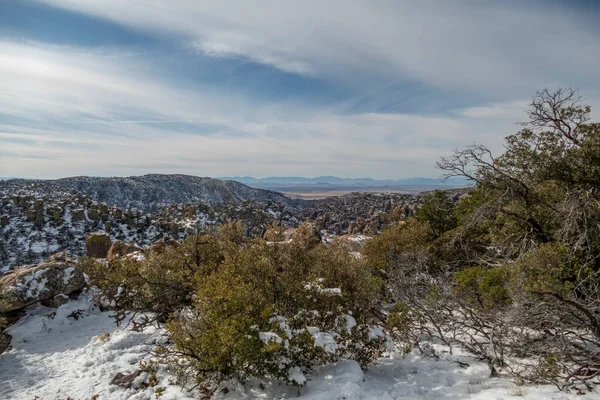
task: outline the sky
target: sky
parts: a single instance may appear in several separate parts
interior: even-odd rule
[[[496,154],[502,153],[504,137],[519,130],[515,123],[526,119],[525,109],[536,90],[575,86],[593,109],[593,117],[600,114],[600,0],[493,1],[289,0],[0,0],[0,177],[54,178],[79,175],[126,176],[153,173],[176,173],[203,176],[332,176],[386,179],[441,176],[434,163],[441,157],[475,142],[485,144]]]

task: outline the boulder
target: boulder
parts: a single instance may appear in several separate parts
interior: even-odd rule
[[[176,235],[176,237],[179,233],[179,229],[180,231],[178,224],[175,222],[171,222],[169,226],[169,227],[171,234]]]
[[[90,257],[99,258],[106,258],[109,250],[111,246],[111,241],[110,237],[107,233],[103,232],[94,232],[87,236],[85,241],[86,247],[86,256]]]
[[[137,378],[142,374],[142,370],[137,370],[131,373],[129,372],[120,372],[116,374],[113,378],[110,383],[113,385],[119,386],[123,388],[131,388],[134,384]]]
[[[95,208],[90,208],[87,213],[88,218],[93,221],[97,220],[99,216],[98,210]]]
[[[142,250],[143,249],[135,244],[128,243],[121,240],[116,240],[111,246],[108,251],[106,258],[110,262],[117,258],[134,252]]]
[[[1,354],[10,347],[11,342],[11,338],[12,339],[10,335],[0,332],[0,354]]]
[[[35,303],[52,299],[61,294],[67,295],[83,288],[85,284],[84,276],[81,270],[72,262],[62,262],[55,261],[46,263],[22,267],[17,268],[8,272],[0,278],[0,296],[6,300],[6,304],[0,305],[0,312],[4,313],[21,309]]]
[[[58,294],[53,297],[42,301],[41,304],[47,307],[53,308],[57,308],[66,303],[70,300],[69,296],[65,294]]]
[[[297,228],[288,228],[284,230],[283,235],[283,241],[290,241],[296,232],[297,230]]]
[[[36,210],[32,209],[30,209],[26,211],[26,217],[29,222],[34,222],[36,219]]]
[[[75,221],[81,221],[85,219],[85,210],[82,208],[76,208],[71,211],[72,219]]]
[[[9,216],[7,215],[2,215],[0,218],[0,227],[3,227],[8,225],[9,223]]]
[[[159,239],[152,243],[151,249],[153,252],[160,253],[168,246],[178,247],[179,243],[175,240],[172,238],[168,236],[163,236],[163,237]]]

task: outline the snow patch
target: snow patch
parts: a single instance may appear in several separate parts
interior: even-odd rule
[[[327,352],[331,354],[335,354],[338,348],[340,347],[331,333],[325,332],[317,332],[312,335],[314,339],[314,343],[315,347],[321,347]]]
[[[72,277],[73,273],[75,270],[75,268],[73,267],[68,267],[68,268],[64,270],[63,284],[68,285]]]
[[[288,371],[288,377],[289,381],[293,382],[299,385],[304,385],[302,384],[306,383],[307,379],[300,368],[296,366],[295,367],[291,367]]]
[[[279,344],[283,342],[283,340],[280,336],[273,332],[259,332],[259,339],[265,343],[266,344],[268,344],[272,342]]]
[[[353,327],[357,325],[356,320],[350,315],[347,314],[343,316],[345,321],[345,326],[348,333],[350,334]]]

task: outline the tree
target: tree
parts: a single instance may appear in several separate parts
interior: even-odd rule
[[[453,229],[457,226],[457,221],[455,213],[455,204],[453,200],[449,198],[449,194],[447,192],[439,190],[435,190],[434,193],[426,196],[423,203],[417,212],[417,219],[428,223],[433,233],[434,237],[438,237],[442,234]]]
[[[418,237],[413,233],[405,236],[399,227],[390,228],[365,249],[368,262],[376,268],[384,267],[390,303],[388,323],[396,338],[409,346],[422,347],[422,336],[435,338],[450,346],[459,345],[478,359],[487,361],[493,376],[502,368],[519,379],[539,383],[553,383],[562,389],[591,389],[600,375],[600,124],[590,122],[590,107],[581,104],[581,97],[573,89],[560,89],[554,92],[546,90],[536,93],[528,110],[529,119],[516,134],[506,137],[506,152],[496,157],[485,146],[474,144],[437,163],[447,176],[463,176],[477,184],[456,206],[451,206],[441,192],[427,198],[417,218],[431,228],[431,237],[423,237],[418,247],[408,246]],[[516,362],[515,357],[539,359],[537,364]]]
[[[588,388],[600,372],[600,244],[600,124],[590,122],[590,106],[582,105],[577,90],[560,89],[553,92],[546,90],[536,93],[527,112],[529,119],[520,131],[506,138],[506,151],[496,158],[484,145],[473,145],[463,150],[456,150],[451,157],[444,158],[437,164],[448,176],[464,176],[476,182],[473,201],[459,231],[478,227],[486,234],[492,251],[480,260],[483,267],[506,265],[514,276],[511,289],[516,318],[510,321],[515,332],[538,332],[533,340],[524,334],[518,339],[522,346],[533,346],[541,358],[537,373],[519,371],[530,379],[555,383],[561,387],[578,386]]]

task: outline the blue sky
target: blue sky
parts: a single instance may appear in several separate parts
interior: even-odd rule
[[[600,1],[312,1],[78,0],[0,0],[0,175],[45,178],[79,175],[122,176],[149,173],[184,173],[205,176],[251,175],[256,177],[290,175],[395,178],[440,176],[434,162],[454,149],[476,142],[488,145],[497,153],[502,151],[502,138],[518,129],[513,123],[524,119],[524,109],[536,89],[576,86],[598,114],[600,103]]]

